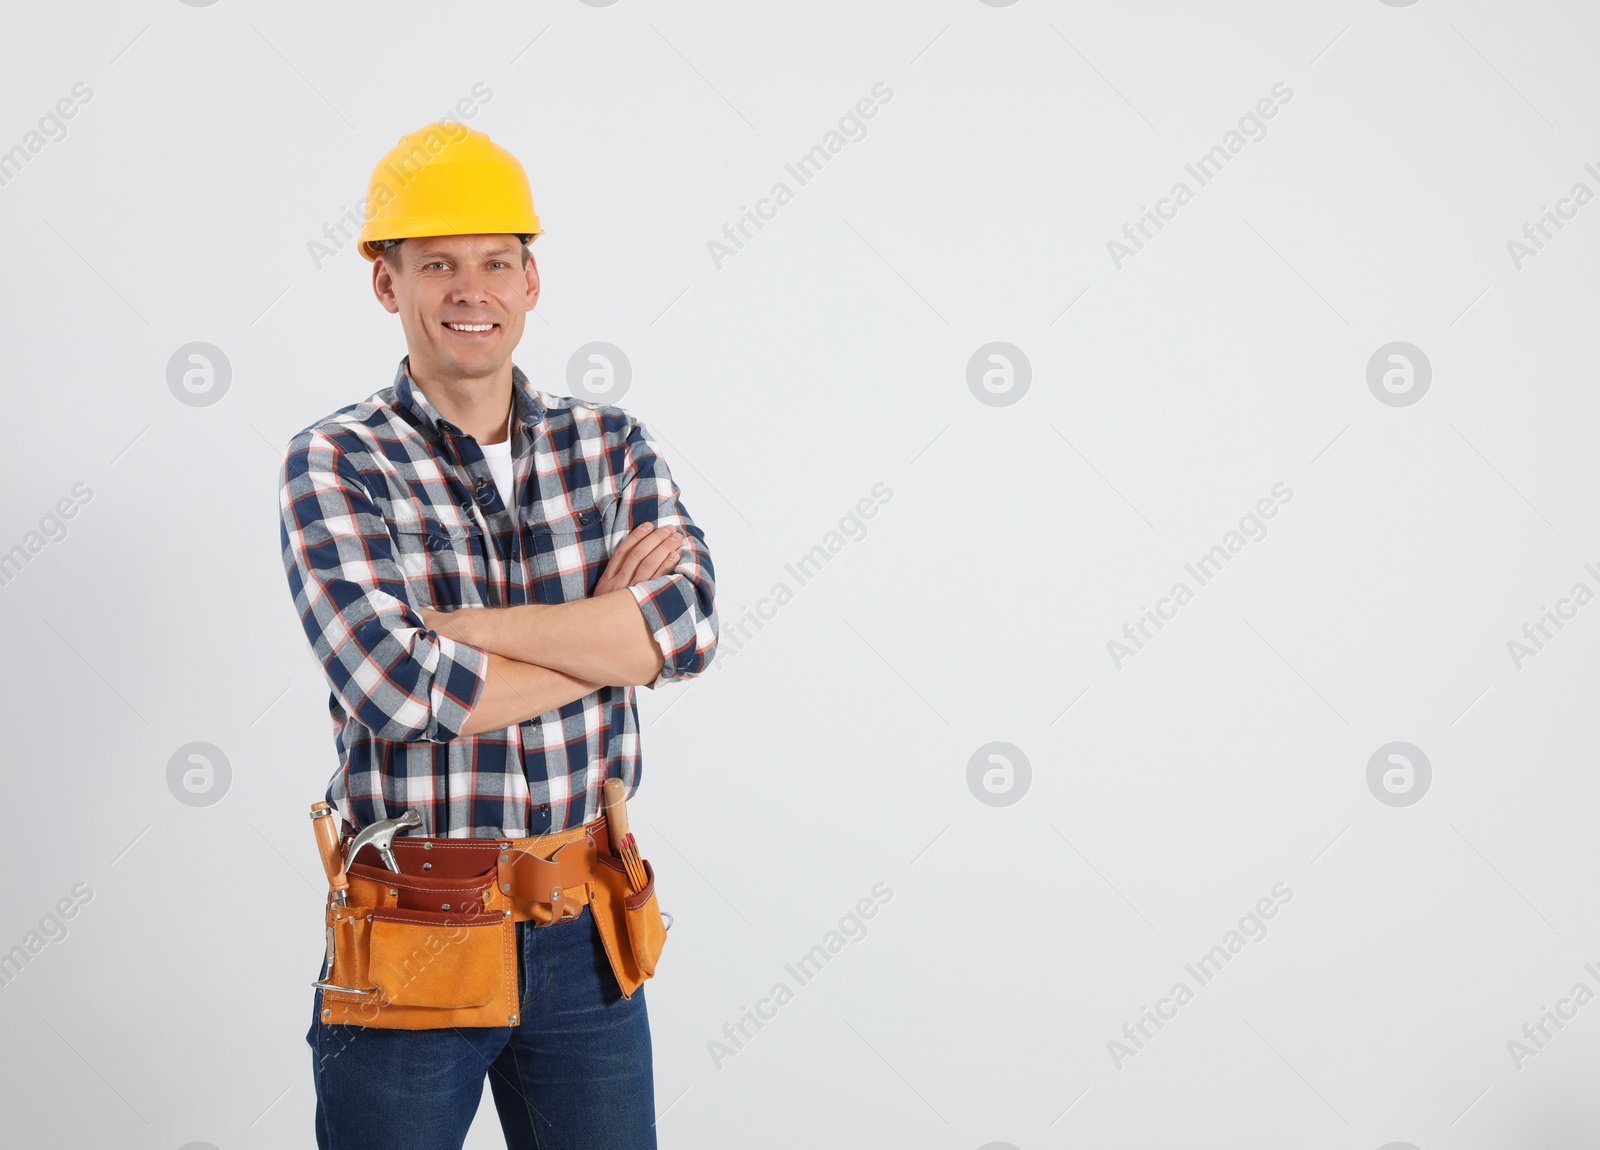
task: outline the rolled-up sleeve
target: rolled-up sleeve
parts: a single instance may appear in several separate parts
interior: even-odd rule
[[[398,742],[454,740],[483,692],[487,665],[486,652],[429,631],[407,598],[405,576],[395,558],[387,524],[353,464],[326,434],[309,428],[291,440],[280,472],[281,544],[290,591],[310,645],[334,693],[348,712],[380,738]]]
[[[628,586],[664,659],[656,679],[644,685],[653,689],[665,683],[693,678],[710,667],[718,641],[714,569],[703,531],[691,520],[665,461],[654,448],[643,425],[634,420],[626,441],[627,467],[620,495],[620,509],[614,520],[613,546],[641,522],[680,530],[686,541],[673,572]]]

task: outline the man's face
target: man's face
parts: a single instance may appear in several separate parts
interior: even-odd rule
[[[413,376],[430,381],[442,379],[480,379],[496,375],[509,358],[523,335],[526,313],[535,306],[540,289],[537,269],[531,254],[526,269],[522,267],[518,237],[501,233],[406,239],[392,257],[387,251],[374,262],[372,287],[385,309],[400,316],[407,341]]]

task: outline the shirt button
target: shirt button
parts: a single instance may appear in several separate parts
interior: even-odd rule
[[[475,484],[479,489],[486,487],[490,481],[489,477],[482,475],[476,476]]]

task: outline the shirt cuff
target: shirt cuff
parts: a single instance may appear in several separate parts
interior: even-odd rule
[[[481,649],[435,633],[433,634],[437,661],[429,687],[430,716],[426,734],[427,741],[444,743],[456,739],[479,701],[485,688],[488,654]]]
[[[654,680],[643,685],[653,689],[671,680],[679,671],[674,655],[683,642],[683,638],[673,630],[675,621],[681,629],[686,619],[689,649],[683,656],[685,669],[692,664],[694,631],[689,600],[682,589],[687,577],[676,572],[627,586],[639,607],[648,629],[663,657],[662,667]]]

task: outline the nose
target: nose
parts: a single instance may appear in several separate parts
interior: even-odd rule
[[[474,263],[468,261],[452,281],[451,299],[453,303],[474,306],[488,302],[490,297],[487,288],[488,279],[486,273]]]

